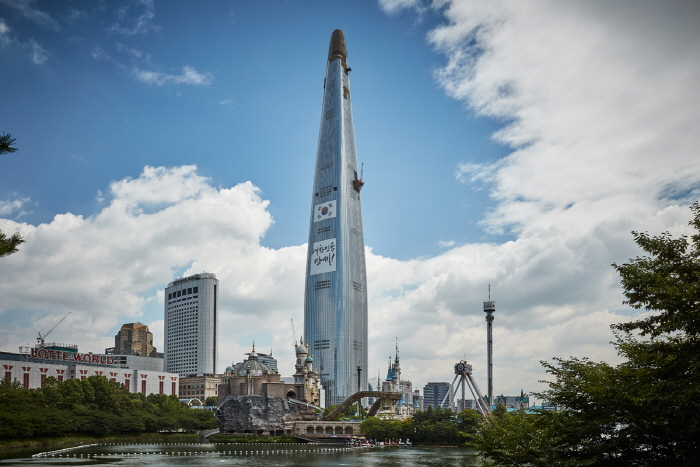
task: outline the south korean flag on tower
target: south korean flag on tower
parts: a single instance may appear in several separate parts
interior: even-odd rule
[[[316,205],[314,211],[314,223],[322,220],[336,217],[336,201],[331,201]]]

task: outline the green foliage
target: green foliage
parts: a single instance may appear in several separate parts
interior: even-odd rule
[[[0,137],[0,155],[8,153],[12,153],[17,151],[17,148],[13,147],[14,142],[15,143],[16,139],[11,137],[11,135],[3,133]]]
[[[9,255],[18,251],[18,246],[25,242],[23,238],[19,233],[15,233],[8,238],[6,234],[0,230],[0,258]],[[10,134],[3,133],[0,137],[0,155],[16,152],[17,148],[13,147],[15,140]]]
[[[582,358],[556,359],[552,363],[542,362],[547,372],[554,376],[554,380],[547,382],[549,389],[535,396],[566,408],[556,413],[543,413],[533,416],[508,414],[493,418],[482,426],[474,444],[498,466],[570,466],[700,466],[700,205],[696,202],[691,208],[695,218],[689,223],[699,232],[691,237],[672,238],[668,232],[658,236],[633,231],[634,240],[646,254],[621,265],[612,264],[619,273],[628,306],[652,312],[641,319],[611,326],[616,337],[614,345],[624,362],[615,366]]]
[[[483,422],[473,442],[473,446],[483,453],[487,453],[489,458],[487,465],[517,467],[547,467],[556,466],[567,467],[591,465],[590,459],[581,457],[576,442],[572,445],[563,430],[571,424],[572,412],[541,411],[534,414],[520,410],[502,413],[499,417],[491,417]]]
[[[360,427],[361,431],[367,438],[380,440],[399,439],[409,439],[413,438],[413,423],[412,419],[400,420],[393,420],[374,417],[370,417],[361,423]]]
[[[209,406],[218,406],[218,397],[216,396],[210,396],[206,398],[204,405]]]
[[[13,235],[8,238],[4,232],[0,230],[0,258],[11,254],[17,252],[19,245],[25,242],[24,238],[18,233],[14,233]]]
[[[43,388],[25,390],[18,381],[0,380],[0,439],[37,437],[79,433],[97,436],[122,433],[154,432],[179,429],[196,430],[216,428],[217,424],[211,411],[191,409],[181,404],[177,396],[152,394],[147,397],[131,393],[120,383],[111,382],[100,376],[93,376],[82,380],[71,379],[61,382],[52,377],[46,378]]]
[[[356,404],[353,404],[344,409],[343,411],[332,419],[332,421],[336,421],[347,420],[356,418],[357,407]],[[322,416],[325,416],[330,413],[337,408],[337,405],[333,405],[328,407],[323,410]]]
[[[437,409],[428,408],[428,410],[415,413],[413,417],[403,420],[393,420],[371,417],[361,423],[361,430],[368,438],[380,440],[397,439],[409,439],[415,443],[441,445],[462,445],[470,443],[477,431],[482,419],[481,415],[473,410],[465,410],[458,414],[438,407]]]
[[[493,411],[493,415],[497,418],[501,418],[507,414],[508,412],[507,408],[505,406],[502,402],[499,402],[496,407]]]

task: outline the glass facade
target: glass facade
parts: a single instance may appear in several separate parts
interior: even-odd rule
[[[306,273],[304,339],[308,343],[326,393],[326,407],[338,404],[362,388],[367,389],[367,307],[366,274],[360,195],[362,183],[359,179],[352,116],[349,70],[346,61],[347,54],[342,31],[336,30],[332,36],[324,86],[324,96],[312,198]],[[358,365],[363,369],[358,382]]]

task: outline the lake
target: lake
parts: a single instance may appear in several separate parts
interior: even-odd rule
[[[404,466],[435,466],[446,467],[476,465],[477,452],[463,448],[413,447],[347,448],[339,445],[267,444],[172,443],[124,444],[103,444],[69,447],[62,450],[37,449],[0,453],[0,467],[41,465],[68,466],[118,465],[123,466],[217,466],[223,465],[276,467],[289,466],[368,466],[381,467]]]

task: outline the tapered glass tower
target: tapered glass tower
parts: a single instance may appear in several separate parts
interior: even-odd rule
[[[367,307],[366,274],[360,195],[362,184],[358,172],[352,114],[349,72],[344,35],[340,29],[332,33],[328,57],[311,207],[305,290],[305,336],[325,388],[326,406],[338,404],[357,391],[358,386],[367,389],[367,374],[357,373],[357,367],[368,368],[367,355]]]

